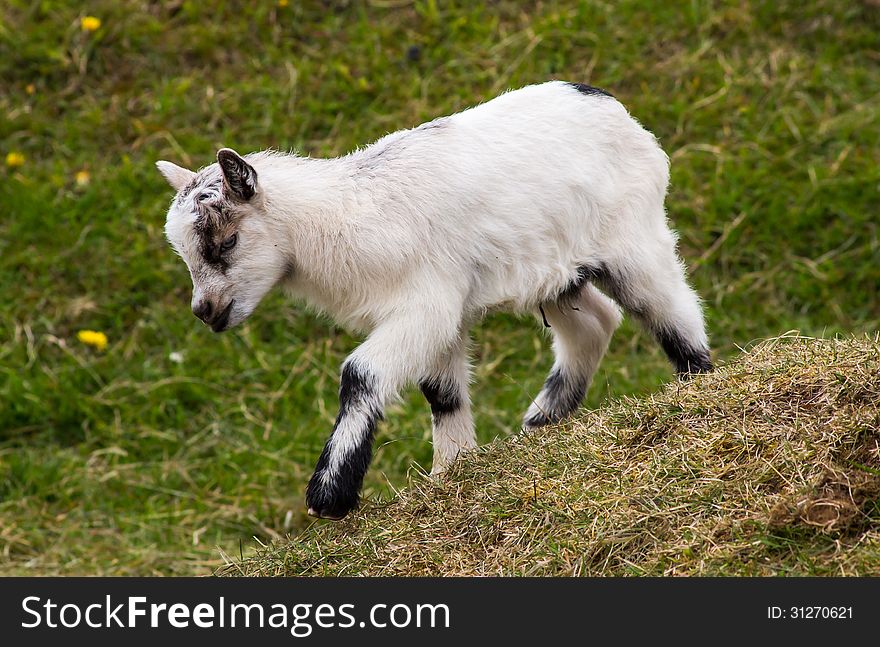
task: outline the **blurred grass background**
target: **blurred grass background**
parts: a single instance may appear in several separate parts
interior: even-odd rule
[[[704,298],[716,355],[721,361],[754,341],[796,329],[809,336],[878,330],[880,269],[880,4],[872,0],[628,2],[196,2],[10,0],[0,7],[0,274],[0,574],[203,574],[222,564],[221,553],[246,556],[256,544],[304,529],[303,489],[335,415],[338,365],[358,340],[275,294],[245,325],[221,336],[212,335],[189,312],[190,277],[164,241],[162,227],[171,191],[152,166],[158,158],[196,168],[209,163],[222,145],[244,152],[270,147],[319,156],[338,155],[393,131],[487,100],[506,89],[555,78],[590,83],[612,91],[661,141],[673,161],[668,207],[695,285]],[[475,409],[480,441],[515,433],[530,397],[536,394],[552,361],[545,335],[533,321],[495,315],[474,331]],[[386,496],[406,484],[408,471],[431,465],[429,408],[414,391],[387,414],[366,486],[367,496]],[[618,331],[588,398],[587,407],[623,394],[649,392],[672,376],[656,345],[628,322]],[[103,331],[110,341],[104,352],[78,342],[80,329]]]

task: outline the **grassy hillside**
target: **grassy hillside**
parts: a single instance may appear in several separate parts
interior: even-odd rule
[[[190,574],[211,572],[222,563],[218,549],[237,556],[307,527],[302,491],[335,415],[337,367],[359,340],[275,295],[245,325],[220,337],[212,335],[189,313],[190,279],[164,240],[162,228],[170,191],[152,165],[157,158],[197,167],[210,163],[218,147],[291,149],[317,156],[338,154],[392,131],[474,104],[509,88],[558,77],[608,88],[658,137],[672,158],[672,186],[668,203],[695,286],[704,298],[717,358],[731,357],[754,340],[797,329],[812,337],[880,329],[878,216],[880,212],[880,10],[875,2],[517,2],[194,2],[11,0],[0,4],[0,574]],[[497,315],[474,331],[475,413],[481,442],[511,435],[553,360],[536,323]],[[385,498],[431,460],[429,409],[411,392],[381,426],[366,495]],[[627,321],[615,338],[586,403],[593,409],[611,397],[653,392],[672,375],[655,344]],[[109,339],[104,351],[78,341],[79,330],[99,330]]]
[[[880,337],[843,340],[780,339],[761,344],[717,373],[667,387],[651,397],[620,400],[562,426],[495,441],[459,464],[442,480],[418,479],[391,502],[373,503],[342,524],[318,524],[290,541],[221,571],[233,575],[880,575]]]

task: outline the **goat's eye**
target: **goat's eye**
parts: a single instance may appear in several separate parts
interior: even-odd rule
[[[237,232],[228,237],[221,243],[220,248],[221,252],[225,252],[231,249],[236,245],[237,241]]]

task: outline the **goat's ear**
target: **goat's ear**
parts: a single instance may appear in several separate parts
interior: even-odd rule
[[[179,191],[187,185],[195,177],[196,173],[190,170],[186,169],[168,161],[157,161],[156,165],[158,169],[175,191]]]
[[[217,158],[224,180],[224,187],[237,199],[246,201],[253,197],[256,192],[257,184],[257,174],[254,168],[250,165],[234,150],[227,148],[218,150]]]

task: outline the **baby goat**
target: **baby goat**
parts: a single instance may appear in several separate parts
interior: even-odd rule
[[[177,193],[167,215],[167,239],[187,264],[193,281],[192,311],[217,333],[243,322],[275,284],[367,338],[342,364],[339,414],[305,493],[310,515],[339,520],[355,507],[372,452],[373,437],[384,408],[406,385],[417,382],[431,406],[435,473],[443,470],[460,452],[476,445],[468,391],[467,330],[490,310],[539,313],[552,332],[555,363],[540,393],[524,416],[526,429],[557,422],[577,410],[621,317],[618,305],[643,324],[660,344],[680,375],[712,370],[700,302],[688,284],[664,210],[669,160],[654,138],[609,93],[587,86],[555,81],[515,90],[471,109],[386,136],[371,145],[335,159],[315,159],[264,151],[243,156],[225,147],[217,153],[217,162],[196,173],[162,160],[156,165]]]

